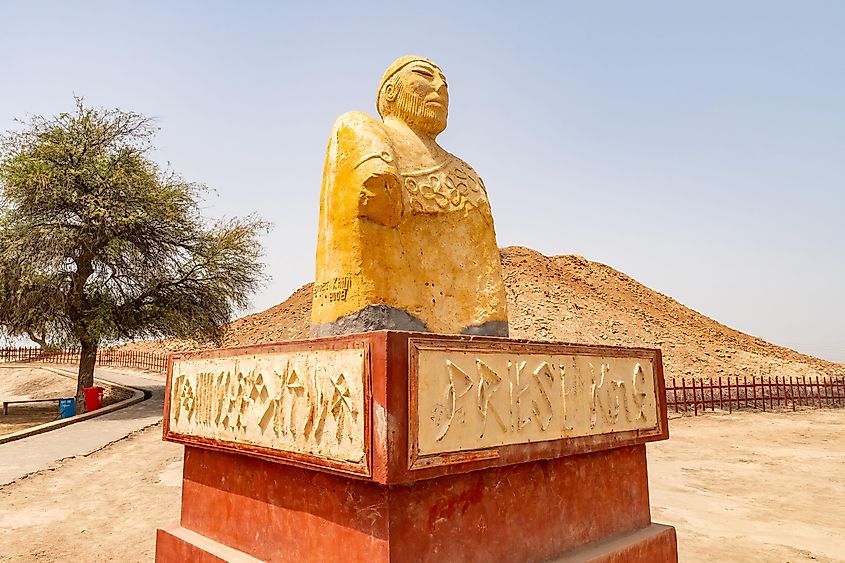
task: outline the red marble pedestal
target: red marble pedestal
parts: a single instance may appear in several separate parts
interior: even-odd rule
[[[557,345],[496,339],[381,332],[303,342],[203,353],[202,358],[241,354],[245,357],[294,350],[342,349],[361,345],[366,352],[363,396],[369,407],[364,410],[365,463],[351,469],[342,463],[313,456],[272,451],[266,448],[174,432],[175,420],[171,416],[179,390],[174,385],[173,367],[169,370],[165,438],[186,444],[180,525],[157,531],[156,561],[237,561],[358,562],[465,561],[469,562],[584,561],[677,561],[675,529],[650,522],[645,442],[668,437],[660,355],[653,350]],[[517,354],[585,354],[599,358],[635,356],[654,363],[655,427],[527,443],[516,443],[431,456],[420,455],[419,424],[427,423],[416,410],[421,378],[428,377],[415,351],[429,345],[484,359],[485,350]],[[170,363],[200,358],[196,355],[174,357]],[[483,380],[474,381],[482,397]]]

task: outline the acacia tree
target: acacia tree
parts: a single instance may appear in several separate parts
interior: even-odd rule
[[[0,331],[9,336],[26,336],[44,346],[78,346],[81,350],[76,398],[78,413],[85,410],[83,387],[91,387],[98,346],[127,339],[170,336],[220,342],[221,328],[263,283],[262,249],[257,238],[268,226],[255,216],[208,223],[201,217],[199,201],[206,189],[156,165],[148,156],[156,129],[151,119],[132,112],[87,108],[79,97],[74,111],[47,118],[36,116],[19,131],[6,134],[0,142]]]

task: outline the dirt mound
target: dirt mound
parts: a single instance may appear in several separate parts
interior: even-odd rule
[[[845,366],[808,356],[743,333],[719,323],[642,284],[613,268],[572,255],[548,257],[525,247],[509,247],[502,250],[502,261],[508,295],[511,337],[597,344],[658,347],[663,351],[666,376],[716,377],[730,375],[803,376],[845,373]]]
[[[605,265],[572,255],[548,257],[525,247],[507,247],[500,252],[507,290],[511,337],[595,344],[658,347],[663,349],[666,377],[680,376],[713,377],[730,375],[813,376],[845,373],[845,366],[808,356],[732,329],[686,307],[674,300],[644,286],[628,276]],[[234,321],[225,328],[224,347],[303,338],[308,334],[310,318],[311,284],[306,284],[282,303],[264,311]],[[151,351],[179,351],[197,348],[197,344],[173,339],[132,343],[124,348]]]

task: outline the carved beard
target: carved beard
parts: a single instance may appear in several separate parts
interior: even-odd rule
[[[413,129],[418,130],[434,137],[446,129],[446,112],[439,112],[426,105],[423,99],[414,93],[405,91],[400,89],[395,102],[393,114],[407,124]]]

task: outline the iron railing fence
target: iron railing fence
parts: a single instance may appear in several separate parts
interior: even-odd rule
[[[167,355],[153,352],[115,350],[106,348],[98,350],[96,364],[102,366],[125,367],[136,368],[162,372],[166,372]],[[60,364],[78,364],[80,360],[80,352],[79,348],[50,349],[46,350],[36,347],[21,347],[17,348],[0,348],[0,362],[38,362]]]
[[[794,410],[805,407],[845,407],[845,377],[839,376],[794,377],[778,376],[759,377],[735,376],[736,377],[702,378],[681,378],[679,384],[675,377],[666,381],[667,410],[680,414],[698,414],[718,409],[730,412],[734,410],[767,410],[790,409]]]

